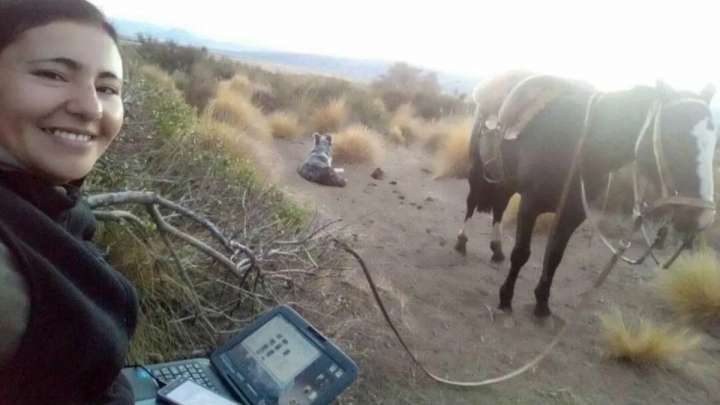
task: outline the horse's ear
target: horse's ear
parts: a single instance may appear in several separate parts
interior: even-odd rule
[[[314,140],[316,145],[319,144],[321,136],[320,135],[318,132],[315,132],[313,135]]]
[[[675,91],[672,87],[663,80],[659,78],[657,78],[655,87],[661,96],[666,97],[670,97]]]
[[[701,90],[700,95],[701,99],[703,99],[707,104],[711,104],[713,98],[716,92],[716,87],[711,83],[709,83]]]

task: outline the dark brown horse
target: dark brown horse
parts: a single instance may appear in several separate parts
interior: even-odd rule
[[[702,202],[696,206],[671,203],[666,210],[672,217],[674,229],[680,233],[693,234],[704,229],[714,221],[713,179],[713,161],[717,135],[709,105],[715,93],[714,87],[709,85],[698,94],[675,90],[659,81],[657,86],[638,86],[627,90],[604,93],[597,101],[579,158],[587,200],[594,200],[606,184],[609,174],[632,162],[636,162],[638,172],[676,201],[684,198]],[[514,138],[499,144],[499,154],[494,155],[486,135],[493,132],[499,112],[484,110],[481,103],[477,104],[469,151],[472,162],[465,220],[455,249],[465,254],[467,239],[464,231],[465,225],[475,211],[493,214],[492,261],[501,262],[505,259],[501,244],[501,219],[512,195],[519,192],[521,199],[509,273],[499,292],[499,310],[511,311],[515,284],[521,269],[529,259],[532,233],[537,217],[541,214],[555,211],[570,168],[577,140],[583,130],[588,102],[595,91],[590,87],[576,82],[545,99],[542,108],[537,108]],[[536,317],[545,318],[551,314],[548,302],[553,278],[569,240],[576,229],[586,218],[581,192],[581,173],[574,172],[564,209],[558,215],[556,228],[545,249],[542,275],[535,289],[536,304],[534,312]],[[527,74],[499,79],[520,84],[532,75]],[[499,173],[496,166],[482,163],[489,155],[503,164]],[[476,90],[475,101],[492,97]],[[657,117],[658,128],[646,124]],[[512,92],[506,89],[503,97],[509,97]],[[495,89],[502,86],[485,85]]]

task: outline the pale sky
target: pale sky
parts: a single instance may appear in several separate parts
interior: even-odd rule
[[[262,45],[291,51],[406,61],[463,74],[482,76],[509,68],[524,68],[586,80],[604,90],[620,89],[643,83],[650,84],[659,76],[677,88],[698,91],[710,81],[720,89],[720,0],[603,0],[597,1],[567,0],[436,0],[432,1],[414,0],[207,0],[91,0],[112,17],[126,18],[181,28],[203,36],[253,45]],[[719,105],[720,94],[714,104]]]

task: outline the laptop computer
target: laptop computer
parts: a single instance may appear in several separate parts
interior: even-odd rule
[[[357,378],[358,368],[354,361],[287,305],[278,305],[257,317],[254,321],[220,347],[212,351],[209,358],[195,358],[138,367],[126,367],[122,371],[134,388],[136,405],[164,404],[155,399],[159,388],[155,380],[165,383],[184,376],[217,393],[242,405],[328,405]]]

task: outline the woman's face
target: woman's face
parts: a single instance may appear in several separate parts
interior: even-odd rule
[[[118,48],[110,36],[101,28],[72,22],[55,22],[50,24],[28,30],[0,53],[0,145],[11,152],[26,168],[45,181],[58,185],[86,176],[117,135],[123,122],[124,110],[121,98],[122,74],[122,61]]]

